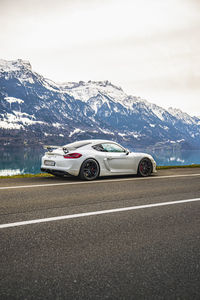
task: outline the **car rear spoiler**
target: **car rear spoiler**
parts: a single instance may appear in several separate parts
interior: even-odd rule
[[[68,153],[69,152],[67,148],[65,147],[56,146],[50,145],[44,145],[43,148],[49,151],[50,152],[51,152],[55,149],[62,149],[64,153]]]

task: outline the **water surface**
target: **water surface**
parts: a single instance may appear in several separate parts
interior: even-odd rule
[[[45,151],[41,146],[27,147],[15,147],[8,146],[4,147],[0,147],[0,176],[8,175],[23,174],[28,174],[26,173],[35,174],[40,173],[41,158]],[[200,164],[200,150],[179,150],[172,148],[170,149],[157,149],[152,150],[142,149],[142,152],[146,152],[152,155],[156,161],[158,165],[162,166],[171,165],[181,165]]]

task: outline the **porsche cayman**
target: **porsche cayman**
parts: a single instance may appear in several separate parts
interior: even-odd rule
[[[130,174],[137,174],[144,177],[149,176],[156,171],[156,163],[151,155],[144,153],[131,152],[122,146],[115,142],[107,140],[84,140],[71,143],[61,147],[59,146],[44,146],[47,151],[42,158],[41,171],[49,173],[58,176],[62,176],[69,175],[78,176],[83,180],[94,180],[101,176],[125,175]]]

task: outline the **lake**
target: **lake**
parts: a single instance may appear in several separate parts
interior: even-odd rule
[[[23,148],[11,146],[4,146],[4,148],[0,148],[0,176],[23,174],[29,173],[34,174],[40,173],[40,164],[41,158],[45,151],[42,147],[34,146],[36,147],[23,147]],[[152,155],[156,161],[158,166],[175,165],[181,165],[200,164],[200,150],[180,150],[172,148],[170,149],[158,149],[150,150],[144,149],[141,150]],[[129,149],[131,150],[131,146]]]

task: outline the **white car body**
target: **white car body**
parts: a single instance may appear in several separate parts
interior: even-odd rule
[[[83,141],[75,142],[62,147],[46,146],[47,149],[49,149],[42,158],[41,170],[55,175],[65,175],[69,174],[75,176],[79,176],[81,167],[86,160],[90,159],[94,160],[98,163],[99,167],[99,171],[98,176],[111,176],[116,175],[137,174],[139,165],[142,159],[146,158],[150,160],[152,165],[151,173],[156,173],[156,163],[151,155],[143,153],[130,152],[126,149],[120,145],[114,142],[107,140],[85,140]],[[102,151],[102,147],[112,150],[111,152],[106,152],[107,150]],[[121,152],[112,152],[113,148],[117,148]],[[101,147],[101,151],[95,150]],[[64,158],[68,156],[70,158]]]

